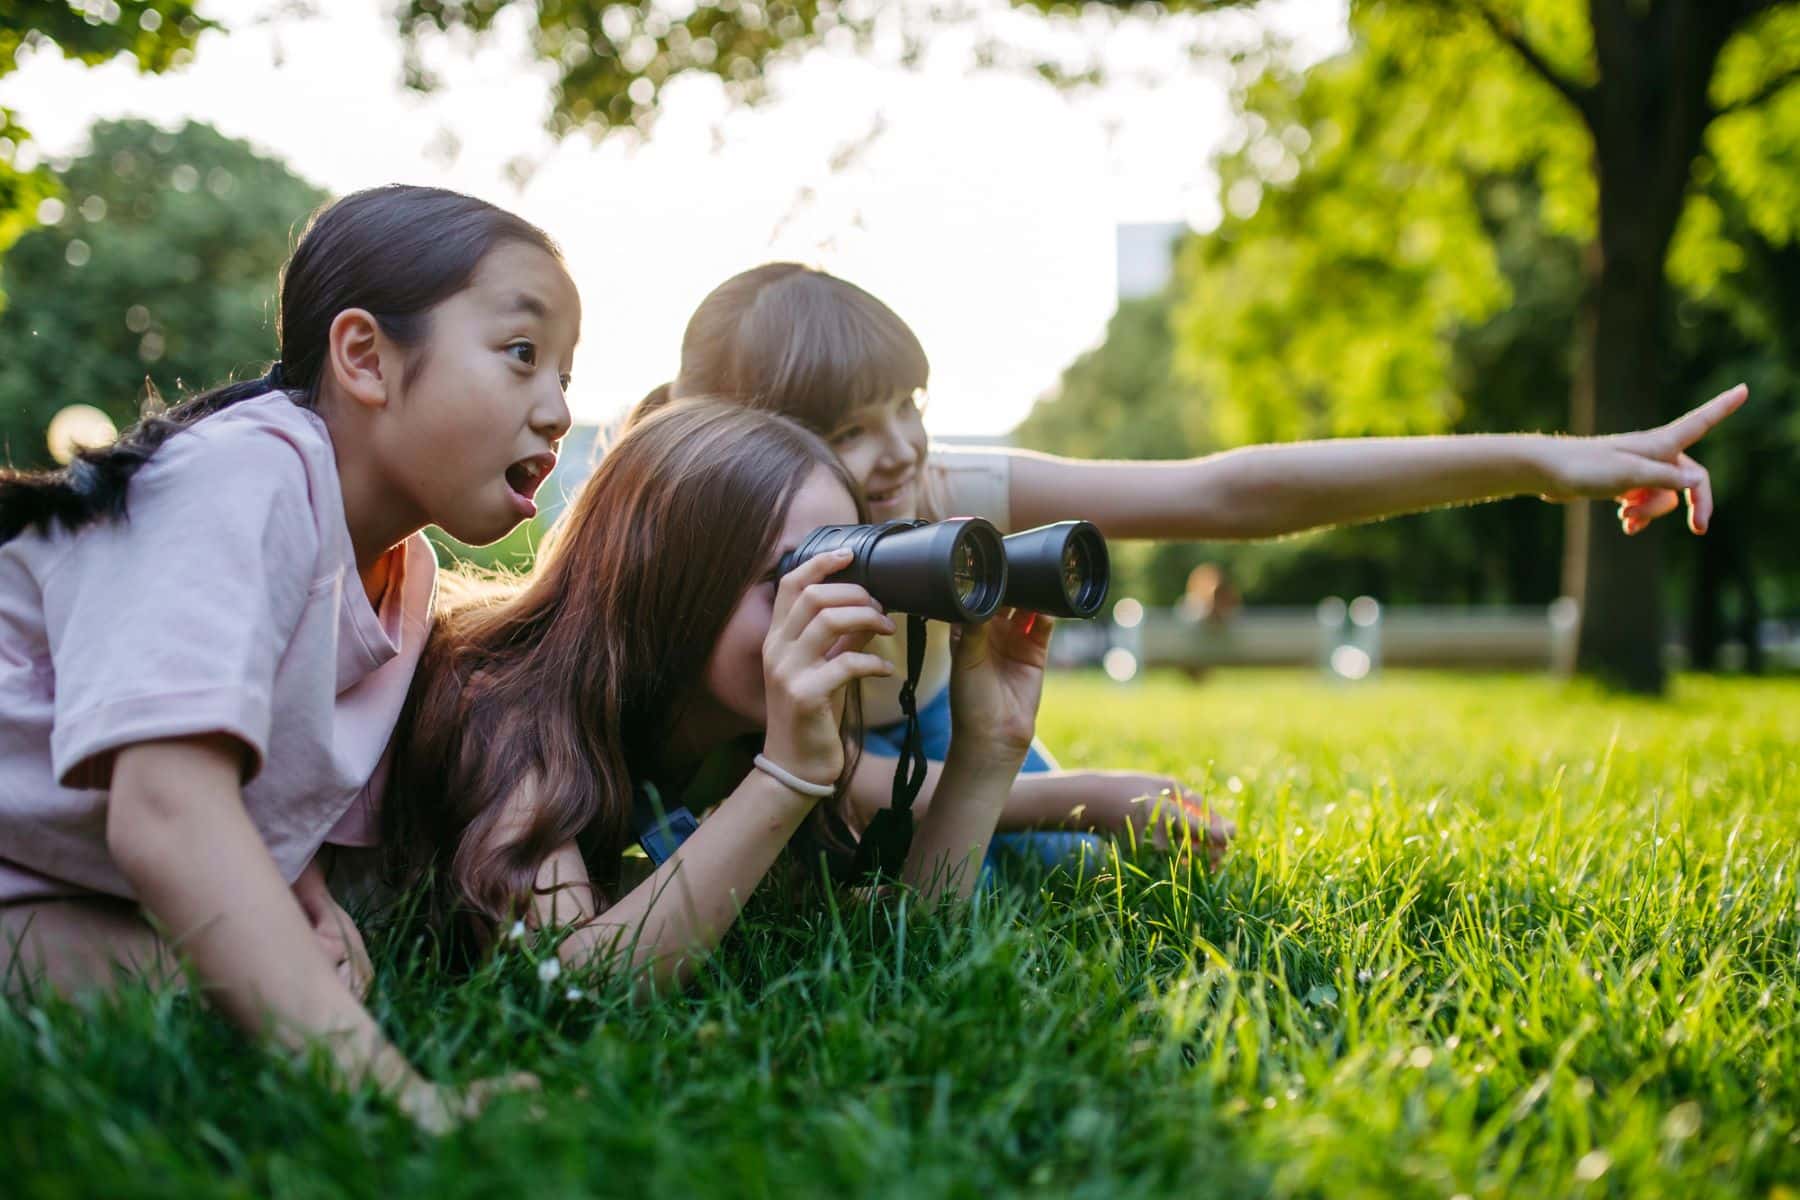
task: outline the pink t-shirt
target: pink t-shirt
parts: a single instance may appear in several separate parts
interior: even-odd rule
[[[114,752],[136,742],[208,733],[227,733],[249,748],[243,803],[285,878],[294,880],[325,841],[369,844],[387,746],[428,632],[437,563],[428,542],[418,533],[391,552],[389,584],[378,610],[370,604],[356,569],[330,437],[317,415],[274,393],[234,405],[171,437],[129,482],[127,520],[99,520],[77,533],[25,534],[0,547],[0,902],[97,892],[132,898],[105,845],[107,789]]]

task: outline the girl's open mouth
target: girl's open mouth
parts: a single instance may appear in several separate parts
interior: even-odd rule
[[[506,469],[505,478],[516,505],[527,518],[537,515],[537,507],[534,497],[540,486],[555,467],[556,455],[546,452],[519,460]]]

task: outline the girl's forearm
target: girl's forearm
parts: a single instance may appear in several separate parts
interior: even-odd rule
[[[292,1049],[322,1040],[348,1079],[371,1078],[384,1089],[399,1090],[418,1078],[340,979],[319,948],[293,891],[282,877],[243,807],[239,781],[240,751],[222,740],[145,743],[118,752],[107,813],[107,847],[145,909],[158,921],[175,950],[192,964],[208,996],[244,1029],[272,1035]]]
[[[589,924],[577,929],[563,944],[564,958],[578,964],[596,957],[628,956],[622,965],[648,968],[647,981],[659,988],[681,985],[731,926],[743,904],[765,876],[817,801],[795,793],[760,771],[753,771],[655,872]]]
[[[1012,454],[1012,524],[1022,528],[1064,519],[1091,519],[1108,537],[1189,540],[1241,540],[1281,536],[1328,525],[1347,524],[1438,507],[1544,491],[1548,483],[1543,459],[1550,440],[1542,435],[1495,435],[1350,439],[1252,446],[1190,460],[1169,462],[1087,462],[1019,452]]]
[[[1050,829],[1111,828],[1104,815],[1090,811],[1095,795],[1095,777],[1124,774],[1087,771],[1056,770],[1017,775],[997,821],[996,831],[1007,832]],[[891,805],[892,778],[898,760],[865,752],[861,757],[852,783],[852,798],[865,817]],[[926,777],[914,805],[915,815],[922,820],[929,811],[944,771],[944,763],[928,762]]]
[[[928,900],[947,893],[966,898],[971,894],[1000,816],[1010,797],[1020,761],[1017,757],[964,755],[953,747],[940,775],[935,800],[920,820],[901,876]]]

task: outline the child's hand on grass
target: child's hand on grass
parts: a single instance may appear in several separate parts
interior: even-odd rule
[[[1094,799],[1087,803],[1087,818],[1097,830],[1120,834],[1131,832],[1141,843],[1163,852],[1182,854],[1197,850],[1205,853],[1209,868],[1217,869],[1237,831],[1235,823],[1218,813],[1200,796],[1170,777],[1134,772],[1091,772]]]
[[[475,1118],[498,1096],[510,1092],[539,1090],[539,1080],[529,1072],[516,1072],[508,1075],[479,1080],[463,1086],[440,1084],[416,1077],[404,1085],[395,1096],[396,1105],[424,1131],[436,1135],[442,1135]]]

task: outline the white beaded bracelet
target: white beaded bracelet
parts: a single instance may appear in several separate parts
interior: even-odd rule
[[[754,759],[754,766],[790,789],[800,794],[819,799],[832,797],[836,792],[836,786],[813,783],[800,778],[762,754],[757,754]]]

